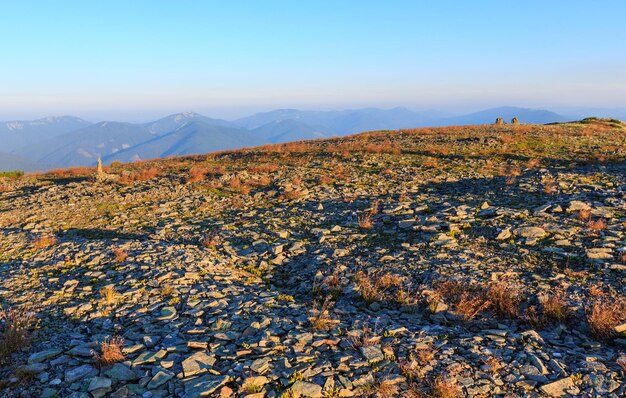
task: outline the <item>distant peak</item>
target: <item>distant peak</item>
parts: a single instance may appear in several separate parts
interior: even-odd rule
[[[194,112],[181,112],[173,115],[175,121],[178,122],[182,120],[196,118],[203,116],[199,114]]]

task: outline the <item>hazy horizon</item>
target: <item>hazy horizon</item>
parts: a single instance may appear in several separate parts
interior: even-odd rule
[[[4,61],[0,66],[0,120],[31,119],[48,115],[72,114],[90,120],[147,121],[155,117],[187,110],[215,117],[230,119],[279,108],[327,110],[370,107],[389,108],[400,106],[419,111],[429,109],[460,113],[505,105],[556,110],[570,108],[624,108],[626,104],[626,54],[617,51],[626,32],[620,17],[626,9],[624,2],[608,1],[592,5],[582,1],[530,2],[503,5],[495,1],[418,4],[407,1],[394,2],[392,6],[373,1],[296,3],[283,1],[269,3],[261,1],[217,3],[194,1],[180,3],[153,1],[86,3],[77,1],[49,2],[21,1],[3,5],[7,17],[0,27]]]
[[[390,110],[396,108],[402,108],[416,113],[429,115],[435,119],[439,117],[448,117],[461,116],[496,108],[516,108],[534,110],[543,110],[557,113],[564,116],[579,117],[608,117],[623,118],[626,113],[626,107],[619,108],[567,107],[518,106],[509,104],[498,104],[493,106],[477,107],[437,108],[413,108],[401,105],[385,107],[369,106],[338,107],[334,108],[312,107],[300,107],[288,106],[273,108],[259,108],[253,107],[208,109],[204,111],[193,109],[181,109],[149,110],[145,112],[118,112],[110,114],[101,112],[88,113],[68,112],[53,114],[42,114],[26,113],[22,116],[10,115],[3,117],[0,111],[0,122],[25,121],[44,119],[50,117],[61,117],[66,116],[77,117],[91,123],[108,122],[147,123],[172,115],[189,112],[212,118],[233,121],[257,114],[287,109],[295,109],[301,111],[356,111],[369,108],[373,109]]]

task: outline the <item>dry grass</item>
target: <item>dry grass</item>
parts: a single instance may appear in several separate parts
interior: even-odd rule
[[[509,318],[515,318],[519,316],[519,305],[521,301],[521,290],[510,282],[506,281],[501,281],[491,284],[487,290],[487,297],[490,303],[490,307],[497,315]]]
[[[327,175],[323,175],[318,178],[318,183],[321,185],[326,185],[330,184],[335,181],[334,180],[333,178]]]
[[[400,390],[397,384],[392,380],[387,379],[383,379],[383,380],[367,384],[358,389],[358,396],[365,397],[389,398],[400,397]]]
[[[188,183],[193,183],[198,182],[204,180],[209,171],[202,167],[192,167],[189,171],[189,173],[186,179],[187,184]]]
[[[159,175],[159,171],[156,167],[152,167],[150,168],[141,170],[136,174],[135,179],[138,181],[147,181],[152,179],[158,176]]]
[[[416,348],[416,359],[420,365],[424,366],[430,363],[435,357],[438,351],[439,350],[435,349],[433,343],[428,343],[430,344],[422,345]]]
[[[302,196],[302,192],[300,190],[296,189],[290,189],[285,191],[281,194],[279,199],[284,200],[293,200],[298,198]]]
[[[254,394],[259,393],[263,390],[263,386],[257,383],[252,379],[247,379],[242,386],[242,391],[248,394]]]
[[[599,219],[595,221],[590,221],[587,223],[587,227],[589,231],[590,234],[597,234],[606,229],[607,225],[604,219]]]
[[[371,277],[364,272],[359,270],[354,276],[356,283],[359,288],[359,292],[364,301],[368,303],[372,303],[377,300],[381,298],[381,292],[377,289],[375,284]]]
[[[605,295],[605,294],[601,286],[597,284],[593,284],[589,286],[588,291],[589,295],[593,297],[601,297]]]
[[[401,152],[400,148],[394,146],[389,142],[383,142],[381,143],[376,143],[366,144],[362,150],[367,153],[374,153],[378,154],[385,153],[399,155]]]
[[[231,179],[228,184],[231,189],[237,191],[241,188],[242,184],[241,180],[239,177],[235,177]]]
[[[13,308],[6,310],[0,307],[0,363],[4,363],[10,361],[10,354],[18,351],[28,346],[30,339],[31,331],[37,326],[38,322],[33,311],[28,307],[22,307],[18,308]]]
[[[130,174],[122,174],[118,180],[119,183],[126,186],[131,186],[134,184],[135,180],[134,175]]]
[[[454,305],[455,312],[465,320],[472,319],[484,310],[491,309],[496,315],[511,318],[516,318],[519,314],[519,305],[521,301],[521,291],[518,287],[507,281],[501,281],[493,283],[489,286],[485,285],[474,285],[466,284],[453,280],[444,280],[436,283],[434,298],[441,298]]]
[[[348,333],[348,342],[353,349],[356,350],[361,347],[366,346],[371,346],[377,344],[381,338],[378,334],[378,320],[375,321],[374,328],[370,327],[368,322],[363,322],[360,330],[355,330]]]
[[[455,312],[462,317],[462,319],[466,321],[474,318],[481,312],[490,306],[490,302],[483,291],[467,291],[462,293],[458,301],[455,306]]]
[[[121,247],[117,247],[112,249],[113,254],[116,262],[118,263],[122,263],[127,260],[128,255],[126,251],[122,248]]]
[[[168,284],[165,284],[161,286],[161,295],[165,297],[166,296],[171,296],[174,292],[175,290],[173,286]]]
[[[323,285],[325,288],[334,299],[336,299],[341,295],[342,291],[342,287],[340,283],[339,273],[337,269],[333,273],[324,278]]]
[[[276,172],[279,168],[278,164],[273,163],[269,163],[271,164],[263,164],[251,167],[249,170],[252,173],[269,173]]]
[[[302,185],[303,181],[301,177],[302,176],[296,175],[291,178],[291,180],[292,184],[296,186]]]
[[[369,304],[373,303],[375,301],[383,301],[387,298],[386,294],[389,289],[393,287],[400,288],[403,281],[403,278],[397,275],[391,274],[385,274],[377,278],[373,278],[362,271],[360,271],[355,274],[355,282],[359,288],[359,292],[364,301]]]
[[[442,375],[434,379],[430,384],[430,390],[432,397],[439,398],[457,398],[462,396],[462,392],[460,387],[456,379],[447,375]]]
[[[364,212],[358,216],[358,224],[360,228],[369,230],[373,228],[374,224],[372,220],[372,214],[369,212]]]
[[[128,173],[124,174],[119,178],[118,182],[123,185],[128,186],[132,186],[138,181],[148,181],[156,177],[160,174],[158,169],[156,167],[152,167],[147,169],[143,169],[133,173]]]
[[[270,185],[272,181],[270,177],[266,176],[261,176],[256,180],[256,184],[259,186],[264,187]]]
[[[587,312],[587,319],[592,333],[597,339],[608,340],[616,335],[615,328],[622,322],[626,321],[626,300],[622,297],[611,297],[607,295],[602,295],[592,301],[591,305]]]
[[[36,240],[33,244],[33,248],[37,250],[52,246],[57,243],[56,242],[56,238],[54,236],[50,235],[45,235],[47,236],[43,236]]]
[[[494,376],[498,374],[498,373],[504,366],[501,361],[497,358],[493,356],[488,356],[487,358],[482,361],[486,364],[485,365],[489,368],[489,372]]]
[[[561,322],[566,320],[570,315],[570,310],[566,301],[564,292],[558,291],[553,294],[550,294],[540,297],[539,300],[543,310],[543,315],[546,319],[546,321],[554,321]]]
[[[422,164],[425,168],[439,169],[441,166],[438,158],[429,156],[430,157],[425,158]]]
[[[433,294],[427,300],[432,313],[436,309],[439,300],[442,299],[449,303],[453,304],[455,313],[461,317],[465,321],[473,319],[481,312],[491,307],[492,304],[488,289],[483,286],[466,284],[453,280],[444,280],[437,283]]]
[[[93,168],[83,167],[73,167],[66,170],[69,175],[69,176],[76,177],[83,176],[87,176],[91,175],[94,171],[94,169]]]
[[[114,287],[112,286],[107,286],[100,289],[100,293],[102,300],[103,304],[108,305],[113,305],[117,303],[118,299],[118,294]]]
[[[558,186],[555,179],[550,176],[548,176],[543,178],[542,182],[543,188],[543,192],[548,195],[552,195],[556,194],[558,190]]]
[[[586,222],[590,220],[591,216],[591,214],[590,210],[586,209],[583,209],[578,212],[577,217],[580,221]]]
[[[201,239],[200,243],[203,247],[207,248],[214,249],[219,245],[221,239],[220,238],[219,231],[215,229],[209,229],[204,235]]]
[[[404,360],[397,364],[399,369],[401,373],[406,379],[410,381],[422,379],[424,376],[424,368],[418,364],[416,360]]]
[[[107,339],[100,344],[100,354],[95,354],[94,359],[98,367],[101,368],[109,366],[115,363],[123,361],[126,358],[122,351],[124,340],[120,336],[116,336],[111,339]]]
[[[541,159],[537,158],[533,158],[535,159],[530,159],[526,164],[526,168],[528,169],[532,169],[537,167],[540,166],[541,163]]]
[[[466,285],[458,281],[454,280],[447,279],[437,282],[435,288],[435,292],[438,297],[443,299],[449,302],[456,303],[461,298],[462,293],[466,291]]]
[[[340,322],[331,318],[330,314],[330,310],[333,304],[329,295],[319,309],[318,302],[313,302],[313,308],[310,313],[309,321],[314,330],[329,330],[333,328],[333,327]]]

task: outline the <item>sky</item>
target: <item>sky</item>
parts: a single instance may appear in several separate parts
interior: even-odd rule
[[[0,120],[71,114],[94,120],[121,120],[138,121],[181,111],[194,111],[215,117],[232,118],[275,108],[336,109],[403,106],[415,110],[435,109],[451,113],[504,105],[535,107],[626,107],[626,3],[622,0],[581,1],[567,0],[508,2],[496,1],[433,1],[305,0],[292,1],[233,0],[227,1],[157,0],[57,1],[0,0]]]

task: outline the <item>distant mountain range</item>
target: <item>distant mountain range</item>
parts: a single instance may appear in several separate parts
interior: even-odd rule
[[[305,111],[293,109],[283,109],[257,114],[231,121],[210,118],[193,112],[187,112],[171,115],[153,122],[142,124],[118,122],[105,122],[93,123],[71,116],[51,117],[30,121],[0,122],[0,170],[20,170],[31,171],[72,166],[94,166],[100,156],[105,164],[117,160],[125,162],[177,155],[197,154],[258,145],[346,135],[364,131],[434,126],[443,126],[493,123],[498,116],[507,120],[518,117],[522,123],[539,123],[560,122],[581,118],[577,116],[565,116],[545,110],[510,107],[500,107],[460,116],[446,117],[436,117],[430,112],[414,112],[404,108],[382,109],[372,108],[337,111]]]

